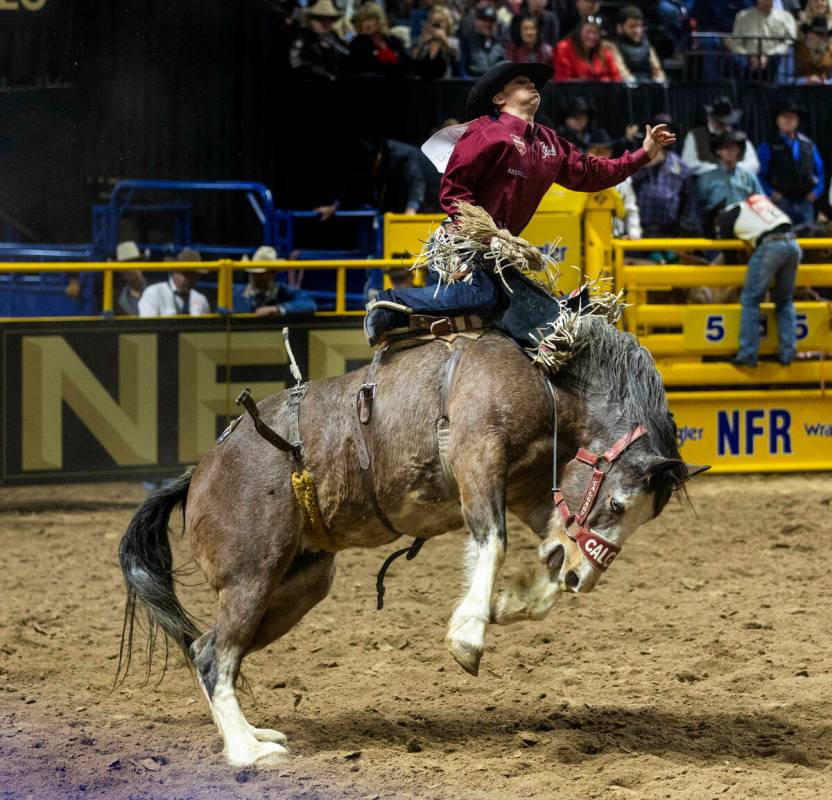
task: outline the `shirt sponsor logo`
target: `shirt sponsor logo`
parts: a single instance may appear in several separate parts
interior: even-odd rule
[[[514,144],[521,156],[525,156],[527,151],[526,142],[520,137],[516,135],[512,134],[511,137]]]
[[[546,143],[541,141],[540,146],[542,158],[546,158],[555,157],[556,153],[556,149],[554,145],[551,146]]]
[[[520,170],[512,168],[508,168],[507,171],[510,174],[516,177],[525,178],[528,176]]]

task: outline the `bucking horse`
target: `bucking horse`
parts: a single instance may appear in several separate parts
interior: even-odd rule
[[[385,546],[401,536],[427,538],[464,529],[471,540],[465,556],[466,589],[451,615],[445,644],[454,658],[469,673],[477,675],[488,626],[546,617],[561,592],[589,592],[637,527],[658,515],[675,491],[700,469],[682,462],[662,382],[648,351],[601,317],[585,316],[576,325],[571,357],[554,375],[534,364],[514,342],[492,330],[473,336],[445,336],[377,356],[370,366],[269,397],[251,408],[191,472],[146,497],[120,542],[120,561],[127,586],[124,647],[128,666],[135,615],[146,621],[151,637],[159,627],[193,667],[223,739],[225,757],[233,766],[262,765],[284,760],[289,753],[283,733],[251,726],[241,711],[234,688],[243,657],[279,639],[328,594],[334,578],[338,550]],[[195,560],[219,598],[211,630],[201,631],[175,597],[168,520],[176,505],[184,506],[184,530]],[[540,539],[537,560],[528,578],[498,591],[495,584],[507,550],[506,509],[518,516]]]

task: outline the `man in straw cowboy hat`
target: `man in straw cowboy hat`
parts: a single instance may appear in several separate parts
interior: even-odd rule
[[[285,317],[291,315],[312,315],[316,310],[316,303],[309,293],[277,281],[274,268],[263,266],[263,262],[273,262],[278,260],[275,248],[264,244],[256,250],[251,259],[251,266],[245,268],[248,278],[248,283],[244,285],[235,285],[233,291],[233,312],[238,313],[253,313],[260,317],[269,316]]]
[[[334,80],[340,73],[345,60],[349,54],[348,48],[335,32],[334,27],[343,15],[335,6],[331,0],[317,0],[314,4],[307,8],[302,25],[297,28],[290,39],[289,52],[289,61],[291,69],[307,77]]]
[[[499,227],[501,237],[517,236],[528,224],[542,198],[554,182],[576,191],[595,192],[617,185],[675,142],[675,136],[663,125],[646,128],[643,147],[615,159],[586,156],[552,130],[533,121],[540,105],[540,89],[552,77],[553,68],[546,64],[501,62],[487,71],[473,86],[467,99],[466,114],[470,122],[440,131],[423,146],[423,151],[444,175],[440,186],[440,204],[451,220],[459,213],[459,201],[484,209]],[[371,345],[378,344],[386,331],[408,325],[408,314],[474,315],[488,324],[504,303],[499,281],[485,269],[475,269],[462,281],[440,286],[382,291],[366,317],[365,330]]]

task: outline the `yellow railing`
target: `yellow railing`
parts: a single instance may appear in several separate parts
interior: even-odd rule
[[[113,314],[114,273],[139,270],[146,272],[194,271],[199,270],[217,273],[217,310],[230,311],[233,306],[233,274],[254,265],[278,271],[299,270],[336,270],[336,302],[334,312],[319,312],[323,315],[363,314],[363,311],[348,312],[346,299],[347,271],[351,269],[364,270],[378,268],[383,270],[412,265],[414,259],[291,260],[284,260],[251,262],[224,259],[213,261],[181,262],[61,262],[57,263],[19,262],[0,263],[0,273],[56,273],[99,272],[103,274],[101,304],[102,314]]]
[[[717,250],[751,251],[746,244],[738,240],[680,239],[665,238],[634,241],[612,241],[615,285],[625,290],[628,306],[624,316],[624,327],[635,334],[656,358],[666,384],[691,386],[738,385],[758,385],[762,383],[789,383],[824,384],[832,379],[832,369],[826,360],[797,361],[787,368],[775,363],[762,362],[757,370],[743,370],[727,362],[702,361],[702,356],[726,356],[736,351],[740,311],[739,303],[710,303],[648,302],[648,291],[658,292],[676,289],[742,287],[748,265],[711,266],[657,265],[653,263],[627,264],[624,257],[627,252]],[[798,350],[826,353],[832,349],[832,303],[800,301],[795,304],[800,330]],[[796,281],[798,287],[832,287],[832,264],[800,264]],[[774,312],[772,304],[761,305],[767,329],[761,343],[761,353],[776,352]],[[832,238],[797,240],[804,250],[832,250]]]

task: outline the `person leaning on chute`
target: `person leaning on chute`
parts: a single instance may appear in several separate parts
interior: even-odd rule
[[[577,191],[596,192],[619,184],[676,141],[666,125],[647,126],[643,146],[616,159],[587,156],[547,127],[533,122],[540,104],[540,89],[553,75],[552,67],[545,64],[500,62],[487,71],[471,88],[466,105],[468,123],[439,131],[422,148],[443,176],[440,189],[440,205],[449,217],[427,245],[426,251],[453,226],[460,212],[460,203],[478,207],[487,212],[499,229],[499,236],[508,241],[524,230],[552,183]],[[528,291],[502,293],[503,281],[481,265],[468,266],[463,279],[424,287],[384,290],[369,306],[364,328],[371,345],[376,346],[389,331],[419,329],[418,318],[473,316],[484,325],[491,324],[510,302],[515,306],[532,299]],[[514,325],[507,332],[519,339],[526,338]]]

